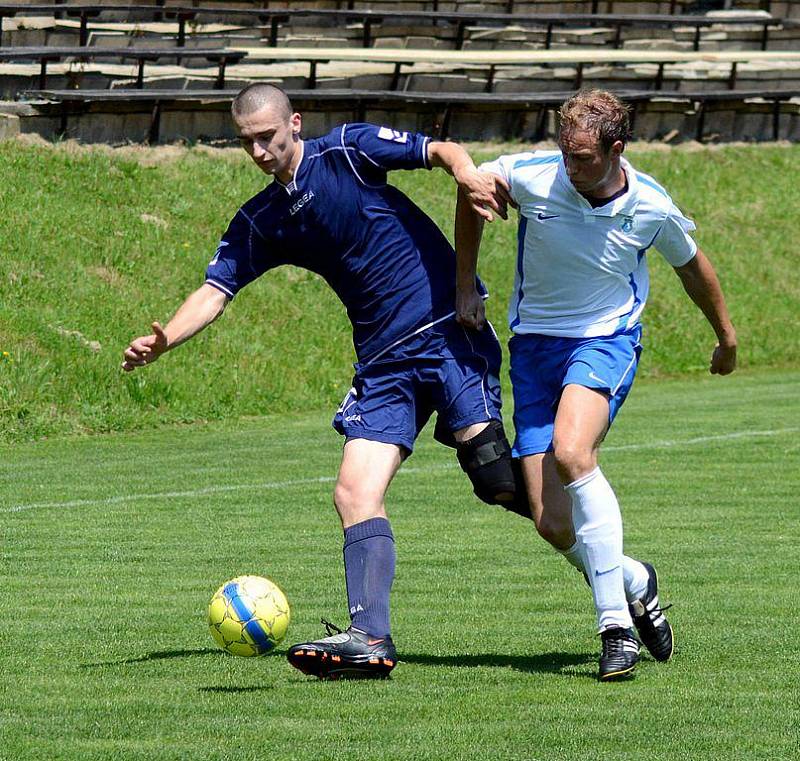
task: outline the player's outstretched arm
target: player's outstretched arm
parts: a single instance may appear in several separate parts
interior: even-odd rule
[[[455,220],[456,280],[456,320],[465,327],[481,330],[485,325],[485,310],[484,301],[476,289],[476,270],[484,220],[473,208],[465,192],[459,188],[457,202]]]
[[[187,298],[164,329],[157,321],[152,323],[153,333],[134,339],[125,350],[122,369],[127,372],[156,361],[162,354],[186,341],[198,333],[223,313],[229,299],[225,294],[212,286],[205,284]]]
[[[734,371],[736,364],[737,340],[735,330],[730,318],[722,289],[715,271],[709,259],[698,249],[696,255],[687,264],[675,268],[686,292],[703,313],[716,333],[718,343],[713,352],[710,365],[710,373],[715,374],[726,375]]]
[[[452,175],[474,211],[487,221],[493,221],[493,211],[505,220],[508,216],[507,211],[509,204],[513,205],[508,184],[501,178],[496,175],[478,170],[466,150],[455,142],[430,142],[428,146],[428,158],[431,166],[442,168]]]

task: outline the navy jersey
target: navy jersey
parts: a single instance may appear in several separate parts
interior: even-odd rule
[[[397,189],[387,184],[388,170],[430,168],[427,156],[428,137],[367,124],[344,124],[321,138],[304,140],[302,157],[289,186],[275,178],[272,183],[242,206],[230,224],[206,273],[206,282],[232,297],[242,288],[268,270],[284,263],[309,269],[323,277],[344,304],[353,327],[353,339],[359,362],[369,362],[404,344],[405,339],[453,315],[455,295],[455,254],[448,241],[431,219]]]

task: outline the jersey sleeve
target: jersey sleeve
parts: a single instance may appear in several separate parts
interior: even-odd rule
[[[427,154],[427,148],[430,138],[417,133],[395,130],[389,127],[362,123],[342,125],[340,138],[342,146],[356,174],[371,176],[377,174],[385,176],[387,171],[401,169],[409,170],[422,168],[431,169]]]
[[[241,208],[229,225],[221,240],[214,256],[207,266],[205,282],[221,291],[231,298],[240,290],[265,272],[278,264],[269,254],[265,240],[256,226]]]
[[[654,246],[671,266],[678,267],[685,265],[694,257],[697,251],[697,244],[689,234],[696,229],[694,222],[683,215],[681,211],[673,203],[662,225],[653,242]]]

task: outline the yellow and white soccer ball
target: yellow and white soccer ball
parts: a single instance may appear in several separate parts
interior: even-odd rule
[[[208,606],[208,621],[211,634],[218,645],[230,653],[239,656],[255,656],[268,653],[285,637],[290,621],[290,608],[287,600],[280,588],[268,579],[259,576],[245,575],[227,581],[216,591]]]

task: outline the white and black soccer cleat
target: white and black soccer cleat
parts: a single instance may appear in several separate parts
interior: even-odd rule
[[[601,632],[602,650],[599,662],[599,681],[611,681],[631,676],[639,659],[640,645],[632,630],[619,627],[612,627]]]
[[[324,679],[355,678],[387,678],[397,662],[396,650],[391,637],[375,638],[362,631],[351,627],[344,631],[322,618],[329,636],[322,639],[293,645],[286,654],[290,664],[304,673]]]
[[[674,647],[674,642],[672,629],[664,613],[671,605],[661,607],[659,603],[657,574],[653,566],[648,563],[643,563],[648,572],[649,579],[645,596],[629,604],[629,609],[635,626],[642,643],[655,660],[663,662],[669,660],[672,655]]]

